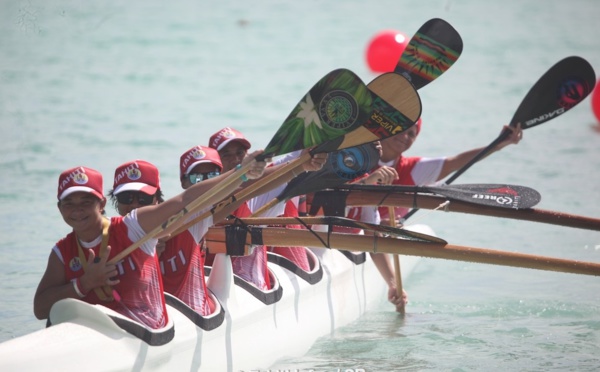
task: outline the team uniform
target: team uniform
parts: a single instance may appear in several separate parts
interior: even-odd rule
[[[261,290],[268,290],[272,288],[267,263],[267,247],[263,245],[261,246],[253,246],[252,252],[248,255],[244,256],[235,256],[231,257],[233,272],[243,279],[253,284]],[[209,147],[221,152],[227,145],[233,141],[239,142],[243,148],[247,151],[251,146],[250,142],[246,139],[242,133],[233,128],[226,127],[213,134],[209,140]],[[249,217],[261,207],[276,197],[285,189],[286,183],[264,194],[260,195],[245,202],[233,212],[234,216],[240,218]],[[266,211],[261,215],[264,217],[275,217],[284,214],[285,203],[278,203],[276,206]],[[282,156],[272,162],[274,165],[281,164],[299,156],[300,151]]]
[[[243,279],[252,283],[262,290],[268,290],[272,288],[267,263],[267,247],[263,245],[254,245],[251,254],[244,256],[231,256],[233,272]],[[233,214],[235,216],[239,218],[249,217],[254,212],[281,193],[285,185],[279,187],[249,200],[240,206]],[[266,211],[261,215],[264,217],[274,217],[282,214],[284,210],[284,203],[278,203],[276,206]]]
[[[155,329],[164,327],[168,321],[161,277],[157,258],[155,252],[156,239],[151,239],[117,263],[119,284],[114,285],[113,289],[118,293],[121,300],[102,300],[98,291],[90,291],[85,297],[85,301],[92,304],[100,304]],[[53,246],[53,251],[63,263],[66,277],[68,281],[81,277],[84,273],[84,266],[89,256],[89,250],[93,249],[98,258],[101,243],[102,235],[92,242],[82,242],[78,245],[76,234],[72,232]],[[111,217],[108,232],[108,243],[111,247],[109,259],[124,250],[136,241],[141,239],[145,234],[138,222],[135,211],[124,217]]]
[[[201,248],[200,243],[202,238],[213,223],[212,217],[208,217],[193,225],[188,229],[170,239],[166,242],[165,249],[161,254],[159,258],[160,267],[163,279],[163,285],[165,292],[172,294],[181,300],[201,315],[205,316],[210,314],[215,310],[215,305],[208,294],[204,273],[205,255]]]
[[[306,247],[276,247],[269,247],[270,251],[278,254],[286,258],[297,265],[297,266],[305,271],[310,271],[310,265],[308,261],[308,257],[306,251]],[[284,212],[280,217],[299,217],[298,205],[299,197],[294,197],[286,202]],[[295,225],[287,225],[286,228],[295,229],[304,229],[304,226],[299,224]]]

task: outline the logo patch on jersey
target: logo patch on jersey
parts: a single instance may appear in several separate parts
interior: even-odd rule
[[[80,260],[79,257],[75,257],[71,259],[69,263],[69,267],[72,271],[76,272],[82,269],[82,265]]]

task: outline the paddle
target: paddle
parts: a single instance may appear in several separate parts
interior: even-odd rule
[[[244,254],[248,244],[261,244],[275,246],[307,246],[378,253],[385,253],[447,259],[462,261],[561,272],[586,275],[600,276],[600,263],[586,262],[496,250],[439,243],[425,242],[382,237],[376,235],[372,236],[311,231],[307,230],[234,225],[227,228],[217,227],[210,227],[205,237],[206,243],[210,253]]]
[[[519,122],[523,130],[542,124],[563,114],[578,104],[592,91],[595,84],[595,73],[590,64],[582,58],[577,56],[571,56],[560,61],[550,68],[534,85],[522,101],[509,124],[510,127],[515,127]],[[474,164],[485,156],[510,135],[510,130],[505,130],[491,143],[466,164],[444,182],[449,185]],[[405,221],[415,213],[417,209],[413,209],[403,217]]]
[[[523,209],[499,208],[495,206],[461,201],[455,199],[443,208],[444,212],[456,212],[487,216],[522,220],[590,230],[600,231],[600,219],[554,211],[531,208]],[[451,198],[416,193],[412,194],[394,193],[386,196],[383,203],[381,193],[374,191],[361,191],[353,190],[346,193],[342,193],[343,201],[338,192],[337,209],[347,206],[380,205],[399,207],[409,207],[434,210],[438,209],[440,205]],[[332,199],[327,195],[323,196],[327,199]]]
[[[439,187],[431,186],[376,185],[371,185],[350,184],[339,187],[339,189],[353,190],[372,191],[378,193],[383,196],[379,205],[387,205],[385,202],[386,197],[393,193],[403,192],[406,193],[431,193],[441,195],[446,197],[450,200],[457,200],[479,205],[483,205],[500,208],[519,209],[531,208],[539,203],[541,199],[541,195],[535,190],[525,186],[502,184],[465,184]]]
[[[396,296],[401,299],[403,298],[403,288],[401,272],[400,260],[398,254],[394,254],[393,257],[394,272],[396,283]],[[401,315],[405,315],[405,305],[403,301],[399,307],[398,311]],[[390,227],[395,228],[397,227],[396,218],[389,218]],[[393,207],[389,207],[389,211],[388,212],[391,217],[394,212]]]
[[[463,46],[462,39],[457,31],[447,22],[438,18],[434,18],[429,20],[421,26],[409,42],[395,68],[394,72],[400,74],[409,80],[414,85],[417,90],[423,87],[436,79],[451,67],[458,59],[462,52]]]
[[[444,196],[445,198],[429,199],[438,201],[437,205],[427,204],[432,209],[437,208],[447,200],[464,202],[475,206],[488,207],[492,210],[497,209],[519,209],[530,208],[540,202],[540,196],[538,192],[530,188],[516,185],[496,184],[469,184],[438,187],[432,186],[377,185],[346,184],[335,189],[318,191],[311,200],[310,214],[316,214],[321,207],[327,210],[327,214],[338,214],[345,210],[347,205],[356,206],[365,205],[418,207],[418,201],[428,194],[435,194]]]
[[[421,88],[437,78],[446,71],[458,60],[463,48],[462,39],[457,31],[447,22],[438,18],[434,18],[423,24],[409,42],[402,55],[394,71],[404,76],[413,83],[416,89]],[[397,295],[402,296],[402,286],[399,256],[394,254],[393,258],[396,281]],[[390,224],[393,226],[397,225],[395,219],[390,219]],[[404,315],[404,306],[400,306],[400,313]]]
[[[381,107],[384,114],[397,116],[401,115],[373,95],[359,77],[348,69],[338,69],[329,73],[319,80],[295,107],[275,135],[261,156],[257,160],[264,160],[270,157],[320,144],[325,146],[348,132],[352,133],[361,128],[363,123],[368,120],[370,115],[375,112],[373,106]],[[171,228],[185,216],[209,207],[216,202],[214,198],[223,189],[234,184],[249,170],[250,164],[237,170],[223,180],[219,185],[187,205],[186,207],[152,230],[139,240],[111,259],[111,263],[117,262],[144,243]],[[402,124],[408,126],[414,124],[421,112],[420,100],[414,88],[405,79],[399,78],[405,83],[400,89],[407,99],[406,109],[410,108],[410,119],[406,118]],[[302,139],[294,138],[302,133]],[[313,102],[319,103],[316,108]]]

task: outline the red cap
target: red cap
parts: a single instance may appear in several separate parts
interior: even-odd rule
[[[230,127],[226,127],[211,136],[209,140],[209,147],[210,147],[219,151],[229,143],[232,141],[237,141],[241,143],[248,150],[251,146],[250,142],[246,139],[242,133]]]
[[[214,149],[209,147],[199,146],[195,146],[185,152],[180,158],[180,178],[187,176],[194,167],[199,164],[204,163],[212,163],[218,166],[220,171],[222,171],[222,164],[218,152]]]
[[[81,166],[66,170],[60,174],[59,178],[57,198],[60,200],[75,192],[82,191],[91,193],[101,199],[103,199],[103,179],[101,173],[93,169]]]
[[[160,187],[160,183],[159,172],[156,166],[144,160],[134,160],[120,165],[115,171],[113,187],[113,194],[117,194],[126,191],[140,191],[149,195],[154,195]]]

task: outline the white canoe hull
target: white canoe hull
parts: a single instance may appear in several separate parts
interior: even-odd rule
[[[218,255],[208,281],[209,287],[223,307],[222,320],[213,330],[203,330],[175,307],[168,305],[172,338],[162,345],[152,346],[122,329],[111,319],[123,317],[100,306],[92,306],[74,299],[63,300],[54,305],[50,315],[53,326],[0,344],[0,370],[70,371],[93,370],[109,371],[154,370],[183,371],[233,371],[259,369],[265,370],[282,357],[300,356],[306,353],[317,338],[331,334],[336,328],[354,321],[366,311],[373,308],[386,298],[386,286],[368,254],[363,264],[354,263],[337,250],[312,249],[322,265],[322,278],[311,284],[287,269],[270,262],[269,267],[278,280],[280,297],[277,302],[267,305],[237,285],[233,285],[230,261],[226,256]],[[402,256],[401,263],[404,280],[409,275],[419,258],[411,256]]]

